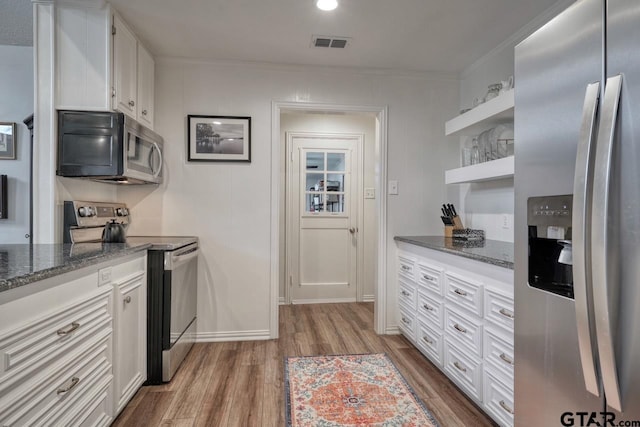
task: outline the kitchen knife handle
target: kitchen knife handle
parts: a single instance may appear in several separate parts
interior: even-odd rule
[[[618,310],[619,282],[616,276],[618,265],[618,257],[615,249],[615,235],[609,235],[609,225],[617,220],[609,216],[611,203],[610,194],[612,180],[615,134],[622,83],[622,74],[607,79],[596,145],[596,156],[594,172],[591,231],[591,241],[593,293],[593,301],[597,339],[597,343],[603,386],[608,405],[622,413],[622,408],[615,353],[614,330]]]
[[[589,206],[593,174],[594,140],[600,88],[600,82],[588,84],[585,94],[575,168],[572,214],[573,277],[579,350],[585,386],[588,391],[596,396],[600,395],[596,370],[594,333],[591,331],[594,320],[590,314],[593,306],[591,273],[589,256],[591,248],[588,229],[591,210]]]

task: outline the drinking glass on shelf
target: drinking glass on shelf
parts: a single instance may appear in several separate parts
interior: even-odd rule
[[[478,143],[478,138],[474,136],[472,144],[470,164],[474,165],[480,163],[480,151]]]

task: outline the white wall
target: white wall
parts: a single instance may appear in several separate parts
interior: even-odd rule
[[[386,310],[389,328],[396,325],[395,304],[395,235],[438,234],[442,233],[438,206],[444,196],[444,168],[456,163],[457,146],[444,138],[444,121],[458,109],[458,83],[456,79],[438,75],[392,75],[372,72],[266,65],[160,59],[156,63],[156,129],[165,139],[166,181],[157,192],[150,193],[133,207],[134,223],[132,233],[147,226],[139,224],[142,218],[160,222],[160,232],[169,235],[196,235],[200,237],[202,252],[199,262],[198,331],[202,339],[267,338],[269,323],[270,285],[270,258],[279,255],[270,253],[271,221],[271,183],[271,101],[328,103],[350,105],[389,106],[388,148],[389,178],[400,181],[400,195],[388,197],[388,298]],[[186,118],[188,114],[252,116],[252,163],[187,163],[186,158]]]
[[[29,196],[30,174],[30,158],[31,152],[29,130],[22,121],[34,112],[34,55],[32,47],[0,45],[0,122],[16,122],[16,160],[0,160],[0,174],[8,175],[8,188],[9,218],[0,220],[0,243],[28,243],[29,241],[25,236],[29,231]]]
[[[513,242],[513,224],[514,204],[513,179],[506,179],[497,181],[453,186],[448,190],[451,199],[455,201],[461,212],[461,216],[466,227],[485,230],[486,237],[490,239]],[[556,4],[536,18],[489,53],[464,70],[461,74],[460,85],[460,109],[468,108],[472,106],[474,98],[481,98],[485,96],[488,85],[505,80],[514,75],[514,47],[523,40],[571,4],[576,0],[559,0]],[[503,226],[505,215],[508,227]]]
[[[364,135],[364,153],[363,188],[374,188],[376,179],[375,162],[375,127],[376,123],[374,115],[354,114],[339,115],[335,114],[286,113],[281,115],[280,124],[283,159],[281,166],[281,174],[286,173],[285,168],[286,163],[285,136],[286,132],[346,133]],[[361,228],[359,244],[364,247],[364,260],[363,295],[366,300],[373,300],[375,292],[376,254],[377,241],[376,204],[376,199],[364,199],[364,223]],[[281,201],[280,238],[284,243],[286,227],[284,220],[285,201],[284,196]],[[284,274],[280,283],[280,300],[284,301],[286,280]],[[285,248],[283,244],[280,253],[280,265],[281,271],[285,271]]]

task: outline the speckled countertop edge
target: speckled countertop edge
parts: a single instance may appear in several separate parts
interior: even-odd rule
[[[397,241],[407,243],[442,252],[509,269],[514,270],[513,253],[513,243],[488,240],[483,241],[487,247],[497,246],[501,249],[505,249],[510,250],[509,256],[505,257],[502,250],[499,256],[496,252],[488,249],[476,247],[464,247],[463,244],[454,246],[453,239],[440,236],[395,236],[393,240]]]
[[[41,269],[41,270],[27,272],[7,279],[0,278],[0,292],[4,292],[66,273],[103,262],[123,257],[141,251],[145,251],[152,246],[148,243],[126,246],[122,244],[105,253],[106,252],[93,253],[87,256],[74,258],[66,260],[63,264]]]

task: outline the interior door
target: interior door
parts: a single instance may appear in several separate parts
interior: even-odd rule
[[[357,301],[357,257],[358,231],[357,220],[359,173],[359,146],[361,141],[359,137],[320,135],[296,135],[288,136],[290,158],[288,174],[288,207],[287,211],[289,236],[288,241],[288,272],[291,304]]]

